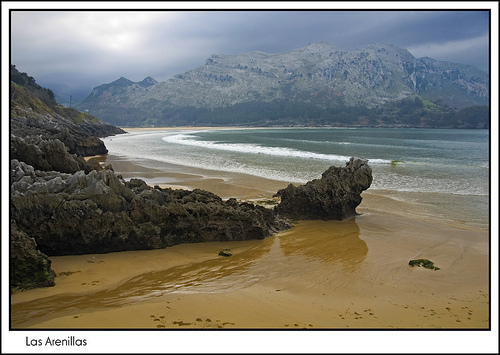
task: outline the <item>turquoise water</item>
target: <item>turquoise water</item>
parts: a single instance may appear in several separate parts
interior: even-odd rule
[[[370,191],[389,191],[399,193],[406,193],[420,200],[423,194],[433,200],[457,198],[447,204],[456,204],[464,216],[487,223],[488,219],[489,179],[490,159],[488,130],[404,129],[273,128],[266,129],[181,130],[169,131],[138,131],[106,139],[105,143],[111,154],[132,158],[135,162],[144,161],[173,164],[222,172],[237,172],[282,181],[301,183],[317,178],[331,165],[342,166],[353,156],[368,159],[374,178]]]

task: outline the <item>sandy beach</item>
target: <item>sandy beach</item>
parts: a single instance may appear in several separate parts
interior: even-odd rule
[[[58,275],[56,287],[14,293],[12,299],[12,328],[237,328],[319,328],[323,329],[408,328],[457,328],[489,328],[488,253],[484,234],[441,227],[392,215],[382,215],[365,211],[362,216],[343,222],[301,221],[292,229],[262,241],[212,243],[176,246],[162,250],[56,257],[52,258],[53,266]],[[408,260],[427,257],[440,267],[438,271],[408,266]],[[218,257],[218,250],[232,249],[233,258]]]
[[[56,286],[15,293],[11,297],[11,325],[13,329],[191,329],[195,328],[286,329],[488,329],[490,325],[489,300],[489,236],[487,231],[466,229],[444,223],[421,211],[412,210],[412,205],[381,193],[367,191],[362,194],[363,200],[357,210],[360,215],[347,221],[299,221],[292,229],[263,240],[179,245],[161,250],[139,251],[104,254],[52,257],[52,267],[57,274]],[[225,198],[233,197],[249,200],[271,199],[273,193],[288,184],[281,182],[234,174],[228,179],[212,179],[207,172],[179,171],[168,173],[146,168],[119,158],[107,157],[106,161],[126,178],[138,175],[151,181],[172,181],[162,187],[207,189]],[[439,270],[408,266],[409,260],[422,258],[433,261]],[[231,249],[233,256],[228,258],[217,255],[221,249]]]

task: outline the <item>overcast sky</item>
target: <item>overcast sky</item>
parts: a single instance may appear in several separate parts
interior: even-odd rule
[[[235,54],[258,50],[270,53],[279,53],[303,47],[313,42],[327,41],[342,49],[362,48],[375,41],[392,44],[407,49],[416,57],[428,56],[435,59],[470,64],[488,73],[489,57],[489,13],[485,11],[429,11],[420,9],[416,11],[334,11],[330,10],[310,11],[125,11],[115,11],[11,11],[11,62],[21,71],[33,76],[39,84],[63,95],[86,96],[93,87],[116,80],[122,76],[137,82],[149,76],[161,81],[203,65],[212,54]]]

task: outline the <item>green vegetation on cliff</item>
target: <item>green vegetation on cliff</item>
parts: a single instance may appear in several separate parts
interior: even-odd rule
[[[48,106],[56,106],[55,96],[51,89],[44,88],[37,84],[35,79],[23,72],[19,72],[14,65],[10,65],[10,80],[19,86],[27,89]]]
[[[460,109],[452,108],[439,102],[434,103],[417,97],[388,103],[378,108],[369,108],[361,106],[346,106],[338,102],[326,108],[302,101],[247,102],[225,107],[211,109],[190,107],[165,108],[161,114],[155,115],[136,109],[127,109],[109,108],[104,115],[108,117],[118,117],[114,119],[107,119],[110,123],[122,126],[218,126],[321,126],[412,127],[489,129],[489,108],[485,106],[476,106]]]
[[[100,121],[97,118],[87,113],[81,112],[73,108],[67,108],[62,106],[56,102],[54,93],[50,89],[44,88],[37,84],[34,78],[23,72],[19,72],[14,65],[11,65],[10,71],[11,79],[10,93],[11,105],[11,116],[43,114],[58,114],[76,123],[84,123],[85,121],[97,123]],[[31,112],[26,111],[26,108],[30,108]]]

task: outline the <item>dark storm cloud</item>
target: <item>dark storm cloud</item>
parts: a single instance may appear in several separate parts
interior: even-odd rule
[[[138,81],[149,75],[159,80],[165,80],[175,75],[202,65],[211,54],[234,54],[252,51],[263,51],[269,53],[279,53],[302,47],[312,42],[327,41],[342,49],[362,48],[375,41],[393,44],[407,49],[417,57],[429,56],[435,59],[470,64],[486,71],[488,67],[489,24],[487,11],[420,11],[142,11],[138,12],[120,11],[105,12],[99,11],[13,11],[11,27],[11,60],[19,69],[35,77],[40,84],[65,94],[78,92],[88,94],[92,87],[115,80],[122,76]]]

